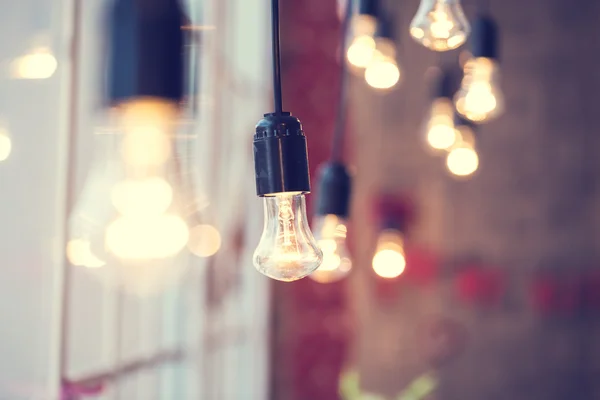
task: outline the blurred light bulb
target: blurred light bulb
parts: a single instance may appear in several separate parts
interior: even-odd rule
[[[368,65],[365,71],[365,80],[370,86],[376,89],[384,90],[392,88],[399,82],[401,75],[400,70],[396,62],[396,52],[394,42],[387,38],[377,38],[375,42],[376,44],[375,53],[371,61]]]
[[[14,78],[21,79],[46,79],[51,77],[57,69],[58,63],[50,48],[46,47],[35,47],[30,53],[17,58],[12,62],[11,69],[11,73]]]
[[[180,189],[173,179],[177,170],[172,152],[176,121],[178,117],[177,106],[171,102],[152,98],[140,98],[121,105],[114,110],[116,126],[109,135],[98,135],[97,140],[103,139],[111,144],[93,166],[71,218],[69,243],[66,250],[75,265],[97,265],[101,262],[80,261],[85,258],[93,260],[92,256],[103,262],[112,262],[115,258],[121,263],[134,263],[170,259],[183,249],[188,241],[189,231],[180,206],[181,194]]]
[[[478,155],[475,149],[470,146],[464,144],[455,148],[454,148],[448,153],[446,162],[448,170],[454,175],[463,177],[471,175],[478,169],[479,163]]]
[[[352,25],[352,35],[351,42],[347,51],[347,59],[350,64],[358,68],[366,68],[373,58],[376,46],[374,36],[376,30],[377,22],[372,15],[359,14],[354,16],[351,23]]]
[[[197,225],[190,230],[188,245],[189,250],[198,257],[210,257],[216,254],[219,250],[221,246],[221,236],[218,230],[212,225],[203,224],[201,225]]]
[[[351,259],[346,245],[347,227],[345,220],[335,215],[317,216],[314,223],[313,230],[319,247],[323,253],[323,261],[320,267],[308,277],[320,283],[328,283],[337,281],[345,277],[350,271],[352,267]]]
[[[0,127],[0,161],[3,161],[7,159],[10,155],[12,148],[12,142],[9,134],[7,129],[3,127]]]
[[[406,263],[403,246],[404,247],[402,235],[398,230],[386,230],[381,232],[378,239],[376,251],[372,261],[372,265],[373,269],[377,275],[383,278],[392,279],[401,275],[406,267]]]
[[[280,193],[264,197],[264,206],[265,212],[263,233],[253,257],[253,262],[258,271],[271,278],[283,281],[292,281],[300,279],[315,271],[321,264],[323,260],[323,255],[308,225],[306,214],[305,199],[304,195],[297,192],[290,193]]]
[[[432,50],[439,51],[445,51],[457,48],[465,42],[470,30],[470,26],[464,14],[459,0],[421,0],[419,8],[410,25],[410,33],[413,38],[424,46]]]
[[[440,150],[444,150],[453,146],[457,139],[453,117],[453,106],[450,100],[446,98],[438,98],[433,103],[429,120],[427,124],[427,142],[433,149]]]
[[[461,88],[455,97],[456,108],[459,113],[470,120],[476,122],[481,122],[490,120],[497,116],[501,113],[503,105],[502,93],[499,87],[499,69],[497,63],[491,59],[480,57],[469,60],[465,65],[463,78]]]

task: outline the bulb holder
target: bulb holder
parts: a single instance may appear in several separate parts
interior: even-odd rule
[[[310,192],[310,179],[306,138],[300,121],[287,112],[280,115],[272,114],[265,114],[263,119],[257,124],[254,139],[254,154],[256,185],[257,195],[261,197],[277,193],[290,192],[297,192],[306,193]]]
[[[455,112],[454,115],[454,123],[455,127],[465,126],[469,128],[474,131],[477,125],[472,121],[464,117],[457,112]]]
[[[480,16],[473,22],[473,29],[471,35],[471,52],[473,58],[483,58],[498,59],[498,27],[494,20],[488,16]]]
[[[377,28],[375,33],[375,37],[389,39],[394,40],[394,28],[392,23],[388,17],[384,16],[379,16],[377,19]]]
[[[368,15],[372,16],[376,18],[379,16],[379,0],[359,0],[359,5],[358,10],[359,14],[364,15]]]
[[[375,215],[377,219],[377,223],[381,230],[396,230],[404,234],[408,229],[414,219],[414,205],[407,197],[390,195],[384,195],[375,201]]]
[[[133,98],[146,97],[155,97],[179,102],[184,96],[184,54],[185,34],[181,28],[185,25],[186,20],[178,0],[115,0],[110,16],[110,42],[108,73],[108,98],[111,103],[119,103]]]
[[[316,211],[316,215],[320,216],[329,215],[335,215],[342,218],[347,218],[349,214],[351,190],[351,178],[344,164],[337,162],[331,162],[324,165],[320,170],[319,183],[319,188]]]

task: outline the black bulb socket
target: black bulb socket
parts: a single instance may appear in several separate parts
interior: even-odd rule
[[[350,210],[351,184],[351,178],[344,164],[337,162],[329,162],[320,169],[318,195],[316,210],[316,215],[320,216],[329,215],[335,215],[341,218],[347,218]]]
[[[460,79],[457,75],[456,70],[449,67],[442,67],[433,88],[433,98],[446,98],[451,99],[459,88]]]
[[[159,98],[179,102],[184,96],[184,56],[185,35],[182,28],[187,22],[178,0],[115,0],[109,16],[108,87],[109,102],[114,104],[141,97]]]
[[[254,139],[254,154],[256,185],[257,195],[261,197],[286,192],[295,192],[306,193],[310,192],[310,179],[306,136],[303,132],[301,122],[286,111],[280,114],[265,114],[264,118],[257,124]]]
[[[359,14],[364,15],[369,15],[374,17],[377,18],[379,14],[379,0],[359,0]]]
[[[473,29],[471,35],[471,52],[473,58],[483,58],[498,59],[498,28],[496,23],[490,16],[480,16],[473,22]]]

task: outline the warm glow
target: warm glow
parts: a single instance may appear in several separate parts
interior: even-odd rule
[[[2,161],[6,160],[9,156],[11,152],[12,148],[12,144],[11,139],[7,132],[0,130],[0,161]]]
[[[365,35],[356,37],[352,42],[347,51],[347,58],[349,63],[356,67],[361,68],[366,68],[371,62],[375,54],[375,40],[370,36]]]
[[[455,102],[457,110],[460,114],[475,122],[482,122],[490,119],[498,115],[501,110],[502,101],[501,94],[498,83],[498,68],[494,62],[486,58],[475,58],[466,63],[465,68],[465,75],[460,89],[455,98]]]
[[[125,135],[122,146],[122,155],[127,164],[136,167],[145,167],[161,165],[168,160],[172,152],[171,141],[175,123],[178,115],[176,106],[169,102],[154,100],[143,99],[124,104],[120,108],[121,119],[120,123],[124,130]]]
[[[450,148],[456,141],[456,133],[454,128],[454,124],[450,121],[444,120],[436,120],[431,122],[427,134],[427,140],[430,146],[435,149],[440,150],[444,150]]]
[[[370,86],[376,89],[381,89],[383,90],[392,88],[397,84],[400,78],[400,70],[394,61],[383,59],[385,60],[378,60],[371,62],[365,71],[365,80]]]
[[[376,251],[372,261],[372,265],[373,269],[377,275],[383,278],[392,279],[401,275],[406,267],[406,262],[404,254],[402,236],[399,231],[389,230],[381,233],[379,237]]]
[[[459,1],[435,0],[421,0],[421,5],[410,26],[410,34],[418,42],[432,50],[439,51],[447,51],[458,47],[466,41],[470,28]]]
[[[188,245],[189,250],[198,257],[208,257],[212,256],[218,252],[221,246],[221,236],[218,230],[211,225],[197,225],[190,230],[190,235]]]
[[[478,169],[479,163],[477,152],[471,146],[463,146],[452,149],[448,154],[446,162],[448,170],[453,174],[457,176],[468,176],[474,173]]]
[[[66,250],[66,256],[70,263],[75,266],[82,266],[88,268],[99,268],[105,265],[106,263],[94,255],[91,249],[91,245],[89,241],[82,239],[72,239],[67,243]]]
[[[30,53],[14,60],[12,64],[12,74],[14,78],[21,79],[46,79],[51,77],[56,71],[58,64],[56,59],[49,48],[43,47],[35,49]]]
[[[287,282],[300,279],[315,271],[322,263],[323,255],[307,223],[304,194],[289,192],[264,197],[265,213],[265,222],[262,235],[253,256],[253,263],[257,270],[267,276],[274,279]]]
[[[180,217],[169,215],[163,215],[153,218],[132,218],[120,217],[109,225],[106,231],[105,243],[108,250],[118,257],[128,260],[138,260],[161,259],[176,255],[187,243],[189,234],[187,226]]]
[[[111,199],[114,206],[123,216],[131,218],[140,217],[154,217],[162,214],[168,209],[172,202],[173,198],[173,191],[171,185],[163,179],[156,177],[137,180],[127,180],[116,184],[113,188],[111,194]]]
[[[346,245],[347,229],[345,220],[336,215],[317,216],[313,227],[317,241],[319,247],[323,253],[323,261],[320,267],[310,275],[310,278],[320,283],[329,283],[337,281],[345,277],[350,271],[352,267],[352,262]]]

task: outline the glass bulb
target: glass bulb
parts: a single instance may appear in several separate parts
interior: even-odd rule
[[[351,259],[346,245],[347,229],[347,225],[345,220],[335,215],[327,215],[317,217],[314,222],[313,230],[319,247],[323,253],[323,261],[320,267],[308,277],[320,283],[331,283],[342,279],[349,273],[352,267]]]
[[[427,125],[427,133],[426,138],[430,147],[437,150],[444,150],[448,149],[454,145],[457,139],[457,135],[455,129],[453,115],[453,105],[449,98],[439,98],[434,101],[431,109],[431,113]]]
[[[464,75],[460,89],[455,97],[456,108],[459,113],[470,120],[476,122],[482,122],[491,120],[501,113],[503,106],[503,98],[501,90],[499,86],[499,69],[497,63],[491,59],[479,57],[470,60],[465,64],[464,71]]]
[[[373,269],[377,275],[383,278],[390,279],[396,278],[402,274],[406,266],[406,262],[404,252],[404,247],[402,234],[396,230],[386,230],[380,233],[378,240],[375,254],[372,261],[372,265]]]
[[[478,154],[474,148],[465,144],[463,144],[453,149],[447,154],[446,164],[448,169],[453,175],[463,177],[471,175],[478,169],[479,163]]]
[[[253,262],[258,271],[271,278],[282,281],[293,281],[303,278],[317,269],[323,261],[323,255],[309,227],[306,215],[305,198],[303,194],[293,192],[291,193],[280,193],[264,197],[264,229],[259,243],[254,253]]]
[[[365,71],[365,79],[368,84],[375,89],[386,90],[392,88],[399,82],[401,75],[400,70],[396,62],[396,52],[394,42],[387,38],[377,38],[375,42],[375,53]]]
[[[11,73],[14,78],[21,79],[46,79],[51,77],[55,72],[58,66],[58,62],[49,47],[34,47],[29,53],[17,58],[12,62],[11,69]]]
[[[366,68],[370,63],[375,53],[375,49],[376,45],[374,37],[377,23],[376,19],[372,16],[359,14],[354,16],[351,23],[352,25],[352,35],[350,44],[347,51],[347,59],[350,64],[358,68]]]
[[[457,48],[465,42],[470,31],[470,26],[465,16],[459,0],[421,0],[419,8],[410,25],[410,33],[413,38],[424,46],[435,51],[445,51]]]
[[[73,264],[94,268],[110,260],[117,260],[122,263],[143,263],[153,260],[168,259],[178,254],[187,244],[189,231],[179,204],[180,195],[176,177],[177,172],[171,143],[175,137],[174,128],[177,116],[177,106],[169,102],[156,99],[139,99],[120,106],[114,114],[118,125],[103,135],[97,135],[97,140],[104,140],[107,146],[92,168],[71,218],[70,237],[67,247],[67,255]]]

